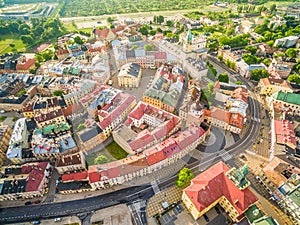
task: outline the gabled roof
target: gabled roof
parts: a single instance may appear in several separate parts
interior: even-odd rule
[[[88,178],[88,173],[87,171],[83,171],[81,172],[76,173],[64,174],[62,176],[62,182],[67,182],[78,181],[87,180]]]
[[[165,159],[166,159],[166,157],[163,151],[163,150],[155,148],[157,147],[155,146],[151,148],[144,151],[144,153],[146,157],[148,164],[151,165],[155,164]]]
[[[247,208],[258,200],[256,196],[247,188],[241,191],[226,175],[226,173],[229,169],[224,162],[219,162],[201,174],[196,177],[192,180],[192,185],[185,189],[184,190],[185,194],[189,197],[199,212],[203,210],[208,207],[221,197],[224,196],[238,212],[240,217]]]
[[[210,113],[210,117],[215,118],[213,119],[219,120],[224,122],[229,123],[230,115],[230,113],[222,109],[215,107],[211,107]]]
[[[16,67],[17,70],[28,70],[31,66],[35,64],[36,60],[34,59],[30,59],[25,62],[23,63],[18,63]]]

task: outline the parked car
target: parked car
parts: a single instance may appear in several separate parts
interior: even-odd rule
[[[41,202],[41,200],[38,200],[34,201],[34,204],[40,204]]]
[[[34,221],[33,220],[32,224],[38,224],[42,223],[38,220]]]
[[[5,113],[5,111],[4,110],[0,110],[0,113]]]
[[[55,218],[54,221],[57,222],[62,220],[62,218]]]
[[[214,207],[216,212],[218,213],[216,214],[220,214],[221,213],[219,208],[216,206]]]
[[[210,221],[207,215],[205,214],[202,216],[205,218],[206,222],[209,222]]]
[[[31,205],[33,203],[31,201],[27,201],[26,200],[25,205]]]
[[[183,210],[182,209],[180,205],[176,205],[176,209],[177,209],[179,213]]]

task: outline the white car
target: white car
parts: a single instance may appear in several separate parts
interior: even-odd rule
[[[55,218],[54,221],[57,222],[62,220],[62,218]]]
[[[5,113],[5,111],[4,110],[0,110],[0,113]]]

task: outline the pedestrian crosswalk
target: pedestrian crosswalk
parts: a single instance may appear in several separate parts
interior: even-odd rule
[[[224,150],[219,151],[219,155],[222,159],[224,162],[228,161],[233,158],[233,156],[223,149]]]
[[[151,185],[153,189],[155,194],[159,193],[160,191],[160,190],[157,184],[157,183],[156,179],[155,181],[153,181],[152,180]]]

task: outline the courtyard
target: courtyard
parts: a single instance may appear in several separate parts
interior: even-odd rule
[[[140,84],[138,88],[124,88],[126,87],[120,88],[118,84],[118,80],[117,75],[115,75],[111,78],[113,82],[112,86],[116,88],[120,89],[136,97],[137,101],[137,102],[141,100],[143,96],[144,93],[150,85],[151,84],[156,71],[155,69],[142,69],[142,76],[140,82]]]

